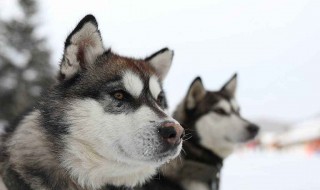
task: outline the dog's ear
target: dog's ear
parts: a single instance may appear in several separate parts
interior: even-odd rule
[[[174,53],[173,51],[168,49],[169,48],[163,48],[145,59],[145,61],[149,62],[150,64],[155,70],[160,80],[163,80],[166,76],[171,66]]]
[[[189,88],[185,101],[186,107],[189,110],[191,110],[195,108],[196,106],[206,94],[206,91],[203,85],[202,81],[200,77],[197,77],[192,83]]]
[[[64,52],[62,60],[60,65],[60,69],[59,80],[67,80],[73,77],[82,70],[84,70],[91,66],[95,61],[97,57],[103,54],[104,49],[101,36],[98,27],[97,21],[93,15],[87,15],[82,19],[76,27],[70,34],[67,38],[65,42]]]
[[[220,91],[226,92],[230,97],[234,97],[236,92],[237,84],[237,73],[235,73],[229,81],[222,87]]]

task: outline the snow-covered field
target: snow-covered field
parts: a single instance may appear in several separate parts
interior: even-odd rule
[[[222,174],[222,183],[221,190],[320,190],[320,156],[311,156],[292,153],[266,152],[247,152],[245,153],[237,153],[229,157],[225,162]]]

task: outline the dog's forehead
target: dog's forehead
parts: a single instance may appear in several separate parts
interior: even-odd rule
[[[124,57],[111,53],[110,53],[104,58],[99,63],[103,65],[103,75],[109,79],[113,79],[116,78],[121,80],[124,86],[129,93],[138,98],[143,90],[143,89],[147,88],[150,90],[152,97],[156,98],[162,90],[161,83],[154,70],[149,63],[141,59],[136,59]]]
[[[235,98],[231,98],[228,96],[219,92],[212,91],[208,91],[206,95],[205,101],[208,106],[210,106],[210,108],[219,107],[223,108],[228,111],[228,110],[232,110],[237,111],[239,110],[239,106]]]
[[[104,69],[109,75],[116,74],[116,75],[121,73],[124,71],[129,70],[136,74],[141,76],[144,79],[150,78],[153,75],[155,75],[155,70],[151,67],[149,63],[142,59],[137,59],[120,56],[111,52],[105,54],[103,58],[101,59],[100,64],[102,64],[104,68]]]
[[[223,109],[228,112],[229,112],[233,109],[230,103],[229,101],[228,103],[228,101],[224,99],[220,99],[214,106],[213,104],[213,108],[214,108],[218,107]]]
[[[218,92],[217,93],[219,97],[219,101],[218,101],[221,105],[222,107],[227,109],[228,110],[237,111],[235,112],[239,111],[239,106],[235,98],[235,97],[226,96],[225,94]]]

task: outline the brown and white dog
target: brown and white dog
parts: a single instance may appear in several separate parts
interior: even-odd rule
[[[236,146],[249,140],[254,138],[257,134],[259,129],[257,126],[245,119],[240,114],[240,109],[235,97],[237,82],[237,76],[236,74],[218,91],[210,91],[206,90],[200,78],[196,78],[192,83],[184,99],[178,106],[173,114],[174,118],[180,122],[184,126],[188,140],[184,142],[183,148],[185,154],[182,153],[180,159],[176,159],[168,164],[163,166],[161,174],[141,188],[147,190],[216,190],[219,188],[219,180],[220,172],[224,159],[233,152]]]
[[[92,15],[86,15],[67,38],[65,43],[64,54],[60,65],[59,80],[42,98],[38,104],[15,125],[8,128],[3,139],[1,155],[1,174],[6,185],[9,190],[29,190],[33,189],[52,190],[75,190],[100,189],[108,185],[130,187],[143,183],[154,174],[159,166],[174,158],[181,152],[183,129],[178,122],[166,113],[167,104],[162,86],[162,82],[168,73],[173,57],[173,51],[165,48],[144,59],[136,59],[124,57],[114,53],[109,49],[104,48],[96,20]]]

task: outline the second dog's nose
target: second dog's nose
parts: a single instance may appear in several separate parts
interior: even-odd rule
[[[180,143],[182,138],[184,134],[184,130],[180,124],[177,124],[172,122],[168,122],[161,125],[163,126],[159,128],[159,132],[160,136],[170,144],[175,145]]]
[[[259,130],[259,127],[257,125],[251,124],[247,127],[247,129],[252,136],[258,135],[257,134]]]

